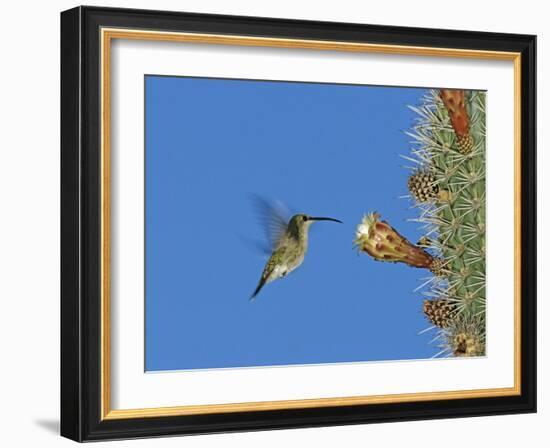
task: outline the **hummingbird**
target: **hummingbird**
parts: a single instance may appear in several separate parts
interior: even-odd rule
[[[287,222],[280,210],[273,207],[261,199],[260,204],[264,208],[263,219],[271,245],[271,255],[264,268],[258,284],[250,299],[253,300],[264,286],[264,285],[280,278],[283,278],[302,264],[308,247],[308,234],[311,224],[318,221],[330,221],[342,223],[340,220],[328,217],[317,217],[311,216],[301,213],[293,215]]]

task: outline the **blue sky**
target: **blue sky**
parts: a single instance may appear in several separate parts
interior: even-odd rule
[[[146,76],[146,371],[414,359],[430,357],[438,351],[427,343],[432,336],[416,334],[429,325],[421,312],[421,297],[413,291],[429,273],[399,264],[380,263],[352,250],[355,228],[364,213],[376,210],[413,243],[422,235],[416,225],[405,220],[415,216],[407,201],[398,197],[406,193],[407,172],[399,155],[408,153],[408,139],[404,133],[415,119],[407,104],[418,104],[424,89],[303,83]],[[250,200],[251,194],[282,201],[296,212],[339,218],[344,224],[321,222],[313,225],[305,263],[286,278],[266,285],[253,303],[249,301],[267,258],[249,243],[265,237]]]

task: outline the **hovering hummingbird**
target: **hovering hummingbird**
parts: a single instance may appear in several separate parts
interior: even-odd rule
[[[265,266],[258,284],[250,299],[253,300],[263,287],[266,284],[280,278],[283,278],[302,264],[308,247],[308,234],[311,224],[317,221],[331,221],[341,223],[343,222],[337,219],[326,217],[314,217],[303,214],[295,214],[287,221],[280,209],[274,207],[263,200],[259,199],[259,204],[263,209],[263,219],[271,246],[271,255]]]

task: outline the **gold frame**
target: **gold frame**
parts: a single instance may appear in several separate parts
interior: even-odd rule
[[[521,53],[475,50],[360,43],[222,35],[150,31],[130,29],[101,28],[101,212],[101,416],[102,420],[189,415],[251,411],[291,409],[438,400],[508,396],[521,395],[520,363],[521,359],[521,309],[520,305],[521,289],[520,255],[521,215],[521,113],[521,57]],[[514,296],[515,311],[514,322],[514,387],[455,391],[312,399],[183,406],[116,410],[111,408],[110,365],[110,61],[111,43],[113,39],[206,43],[211,44],[305,49],[392,54],[501,60],[514,61],[514,184],[515,188],[514,201],[514,277],[515,281]]]

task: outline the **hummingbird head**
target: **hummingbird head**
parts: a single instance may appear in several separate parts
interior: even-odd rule
[[[317,221],[331,221],[341,223],[343,222],[335,218],[325,217],[314,217],[304,214],[296,214],[290,219],[289,224],[289,229],[293,229],[298,230],[308,229],[311,224]]]

